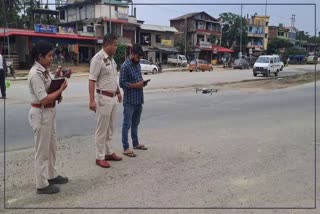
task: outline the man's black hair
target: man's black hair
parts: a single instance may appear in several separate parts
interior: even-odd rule
[[[109,34],[109,33],[105,35],[103,39],[103,46],[113,43],[116,39],[117,41],[117,37],[115,35],[111,34]]]
[[[138,54],[139,56],[143,56],[144,51],[143,51],[142,47],[138,44],[134,44],[131,50],[131,53],[134,54]]]

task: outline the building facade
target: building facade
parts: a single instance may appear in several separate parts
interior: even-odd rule
[[[73,28],[80,35],[91,36],[97,38],[97,44],[95,48],[89,47],[82,47],[85,57],[90,59],[99,48],[100,50],[103,40],[103,36],[109,32],[110,32],[118,37],[118,41],[127,45],[128,49],[137,41],[137,26],[139,26],[136,17],[136,9],[133,8],[132,1],[126,0],[76,0],[68,0],[65,2],[61,2],[57,8],[60,13],[60,25],[67,28]],[[131,16],[129,13],[130,7],[131,5]]]
[[[249,41],[247,45],[247,50],[249,53],[254,52],[261,52],[266,50],[268,45],[269,33],[269,21],[270,17],[268,16],[259,16],[255,14],[250,19],[247,15],[247,23],[248,37]]]
[[[180,43],[183,48],[185,49],[180,51],[184,52],[189,60],[196,58],[207,59],[205,60],[211,61],[213,57],[213,50],[212,46],[216,44],[221,38],[221,23],[219,19],[214,18],[205,12],[201,12],[197,13],[192,13],[181,16],[170,20],[170,26],[177,28],[178,32],[175,37],[175,42],[176,44]]]
[[[160,62],[164,64],[167,62],[167,58],[172,54],[175,54],[179,51],[175,47],[174,36],[178,31],[174,27],[154,25],[145,24],[141,24],[138,28],[138,42],[143,48],[145,52],[144,58],[154,62]]]

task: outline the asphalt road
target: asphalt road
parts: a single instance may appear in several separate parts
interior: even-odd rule
[[[315,122],[314,84],[309,84],[286,89],[253,93],[234,91],[222,91],[212,95],[197,94],[193,91],[165,93],[147,93],[140,130],[141,141],[149,146],[149,150],[138,152],[138,157],[134,160],[126,158],[121,162],[112,164],[112,168],[106,170],[94,166],[94,148],[91,136],[85,136],[93,133],[94,115],[86,110],[86,103],[67,103],[58,110],[59,135],[63,136],[73,132],[84,136],[64,139],[59,145],[58,169],[71,178],[71,182],[62,188],[62,192],[55,196],[41,197],[34,194],[34,187],[32,157],[33,149],[7,152],[7,207],[216,207],[313,207],[315,202],[314,148]],[[21,128],[7,136],[8,148],[12,139],[20,139],[18,132],[30,133],[28,138],[24,136],[24,143],[31,145],[32,141],[31,132],[23,129],[21,120]],[[114,147],[117,152],[121,152],[119,118],[121,114],[121,109],[118,113]],[[18,109],[11,109],[7,114],[13,116]],[[8,124],[8,129],[19,123]],[[16,176],[17,173],[25,176]]]
[[[94,133],[94,114],[87,110],[88,90],[87,77],[78,77],[69,79],[69,85],[67,89],[64,93],[64,102],[57,107],[57,129],[60,138],[68,138],[74,136],[85,136]],[[33,141],[32,132],[28,124],[27,117],[29,109],[29,99],[28,88],[25,81],[19,81],[17,82],[12,82],[12,86],[8,91],[8,98],[5,106],[0,104],[0,117],[1,121],[5,121],[6,133],[6,149],[9,150],[27,148],[33,145]],[[196,72],[191,73],[187,72],[169,72],[156,75],[144,75],[145,79],[151,78],[151,83],[144,89],[147,93],[146,98],[154,96],[165,99],[167,95],[148,95],[148,91],[151,93],[165,89],[191,87],[213,84],[224,82],[231,82],[249,79],[260,79],[264,77],[253,77],[251,70],[227,70],[222,72]],[[305,66],[294,66],[286,67],[283,71],[279,73],[279,77],[314,71],[314,66],[307,65]],[[4,123],[0,123],[0,139],[4,139]],[[120,118],[122,110],[120,104],[118,114],[117,127],[120,127]],[[150,112],[153,112],[153,108],[158,108],[156,107],[151,107]],[[4,151],[2,144],[0,151]],[[148,110],[148,105],[145,109]],[[3,100],[1,100],[3,105]]]

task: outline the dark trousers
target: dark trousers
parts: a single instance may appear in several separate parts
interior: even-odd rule
[[[0,86],[2,97],[6,97],[6,93],[5,80],[5,71],[4,69],[0,69]]]

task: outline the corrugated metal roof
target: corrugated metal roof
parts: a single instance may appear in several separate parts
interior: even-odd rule
[[[201,12],[189,13],[184,15],[170,20],[170,21],[179,20],[183,19],[190,18],[199,14],[203,13],[210,17],[215,21],[219,22],[220,20],[220,18],[217,18],[219,19],[213,17],[207,13],[203,11]],[[205,20],[208,21],[210,20]]]
[[[178,20],[192,17],[193,16],[201,13],[203,12],[197,12],[193,13],[189,13],[179,17],[172,19],[170,20]]]
[[[164,32],[174,32],[174,33],[178,32],[176,28],[174,27],[167,26],[151,25],[147,24],[143,24],[139,27],[143,30],[157,31]]]

